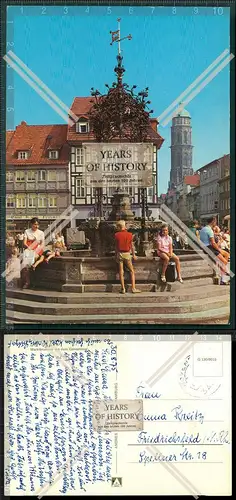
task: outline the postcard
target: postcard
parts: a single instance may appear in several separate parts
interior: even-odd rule
[[[22,335],[5,335],[5,495],[29,496],[70,495],[192,495],[196,498],[202,495],[231,495],[231,343],[230,336],[218,338],[214,335],[203,339],[197,334],[175,340],[164,338],[158,339],[120,340],[114,336],[84,337],[70,335],[60,336],[38,334],[34,336]]]
[[[233,5],[193,7],[189,4],[180,6],[118,5],[53,5],[42,6],[36,1],[37,5],[9,5],[6,11],[6,52],[2,55],[6,70],[6,149],[6,182],[3,190],[6,197],[6,259],[4,273],[6,289],[6,309],[3,314],[5,327],[12,331],[33,325],[62,325],[69,330],[77,325],[155,325],[159,328],[169,324],[176,328],[180,325],[222,325],[233,328],[233,319],[230,315],[230,291],[234,273],[230,266],[230,241],[231,195],[230,119],[234,122],[230,107],[230,76],[234,55],[230,51],[230,20],[234,16]]]

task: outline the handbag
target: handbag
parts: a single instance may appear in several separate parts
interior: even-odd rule
[[[175,282],[176,276],[176,267],[175,262],[169,262],[166,271],[165,275],[167,283],[168,282]]]
[[[34,250],[28,249],[28,248],[24,250],[23,255],[23,267],[29,267],[33,265],[35,261],[35,254]]]

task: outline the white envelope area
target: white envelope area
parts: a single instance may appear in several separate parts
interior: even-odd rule
[[[134,341],[130,340],[114,340],[115,336],[83,337],[68,335],[60,338],[53,335],[17,336],[6,335],[5,343],[5,495],[33,496],[70,495],[192,495],[196,498],[202,495],[231,495],[231,343],[229,335],[217,340],[215,335],[204,340],[193,334],[189,340]]]

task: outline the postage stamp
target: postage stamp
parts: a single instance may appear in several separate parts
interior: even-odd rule
[[[209,343],[203,342],[205,343],[196,343],[193,347],[193,377],[223,377],[223,343],[215,343],[211,342]]]

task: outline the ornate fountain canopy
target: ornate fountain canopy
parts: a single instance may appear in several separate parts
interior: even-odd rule
[[[150,126],[150,115],[153,111],[147,110],[147,106],[151,102],[147,100],[148,96],[148,87],[137,94],[135,93],[136,85],[130,86],[123,82],[123,75],[125,71],[123,64],[123,56],[121,55],[120,42],[125,39],[132,39],[131,34],[121,39],[120,32],[120,19],[118,19],[119,27],[117,31],[111,32],[112,36],[111,46],[114,42],[118,42],[118,47],[117,64],[114,70],[117,77],[117,81],[113,83],[111,87],[107,84],[107,94],[102,94],[93,88],[91,90],[91,94],[95,100],[91,101],[93,105],[90,111],[89,116],[90,123],[97,141],[100,142],[108,142],[114,140],[127,140],[130,142],[144,142],[148,137],[148,133]]]

